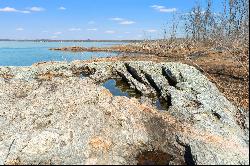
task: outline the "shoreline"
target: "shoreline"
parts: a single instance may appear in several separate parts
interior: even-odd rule
[[[3,123],[9,125],[3,125],[1,138],[0,143],[8,144],[14,141],[15,145],[8,151],[3,151],[5,158],[0,158],[0,163],[13,164],[37,163],[33,158],[39,157],[39,163],[45,163],[56,155],[60,157],[53,160],[53,164],[66,163],[77,164],[71,157],[67,158],[64,154],[71,154],[79,157],[79,162],[88,164],[92,161],[92,156],[96,157],[96,164],[100,164],[107,158],[103,153],[109,155],[112,150],[112,159],[108,158],[109,163],[116,164],[122,159],[122,164],[129,165],[138,164],[138,156],[143,156],[147,152],[151,156],[155,156],[155,150],[164,156],[170,156],[163,162],[179,165],[191,162],[185,158],[187,145],[192,150],[189,155],[198,165],[207,164],[230,164],[249,163],[249,150],[247,142],[249,138],[247,134],[248,130],[243,128],[246,122],[239,124],[235,115],[237,108],[229,102],[213,83],[199,71],[191,66],[177,62],[163,62],[159,63],[147,61],[100,62],[82,61],[76,61],[70,63],[58,62],[35,64],[26,68],[7,68],[0,67],[0,75],[5,74],[6,78],[0,79],[0,109],[6,110],[1,115]],[[132,97],[116,96],[102,86],[102,82],[111,79],[119,78],[124,83],[128,84],[130,88],[135,90],[141,95],[140,99]],[[166,110],[161,111],[152,106],[148,99],[152,94],[162,98],[167,105]],[[129,149],[128,153],[123,153],[120,149]],[[94,155],[86,157],[85,152]],[[211,153],[216,160],[210,160]],[[16,155],[21,157],[16,159]],[[80,146],[81,151],[77,150]],[[47,155],[38,155],[42,153]]]
[[[122,61],[131,60],[136,61],[141,60],[148,61],[148,60],[157,62],[166,61],[175,61],[190,65],[195,67],[199,70],[211,80],[224,94],[228,99],[236,105],[243,108],[249,112],[249,95],[248,91],[249,89],[248,85],[249,79],[249,70],[245,67],[248,66],[247,61],[245,61],[246,57],[242,56],[238,56],[239,61],[236,61],[234,56],[230,55],[225,49],[221,48],[215,48],[192,46],[177,44],[170,45],[164,49],[162,43],[152,42],[134,43],[124,45],[120,45],[100,48],[100,47],[75,47],[53,48],[49,49],[52,50],[58,51],[81,52],[116,52],[120,53],[120,56],[108,58],[101,58],[100,60],[96,59],[96,61],[108,60],[115,61]]]
[[[19,42],[121,42],[128,43],[132,42],[130,43],[137,42],[141,42],[144,40],[46,40],[48,39],[42,40],[44,39],[38,40],[21,40],[3,39],[1,40],[0,38],[0,42],[12,41]]]

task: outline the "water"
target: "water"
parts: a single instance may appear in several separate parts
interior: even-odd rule
[[[117,56],[117,53],[90,52],[76,53],[72,52],[54,51],[49,50],[49,48],[67,47],[72,46],[95,47],[105,47],[113,45],[124,44],[120,42],[24,42],[4,41],[0,41],[0,66],[29,66],[33,64],[38,62],[51,61],[67,61],[69,62],[75,60],[87,60],[93,57],[97,58],[102,57]],[[115,96],[125,96],[129,98],[134,97],[138,99],[142,96],[133,89],[132,89],[125,83],[121,80],[117,79],[111,79],[102,84],[106,88]],[[162,101],[160,98],[154,97],[149,97],[157,108],[160,110],[166,110],[165,103],[166,105],[166,101]]]
[[[50,48],[65,47],[72,46],[95,47],[105,47],[118,44],[123,44],[120,42],[29,42],[7,41],[0,41],[0,66],[29,66],[33,64],[38,62],[51,61],[67,61],[69,62],[75,60],[87,60],[93,58],[103,57],[116,56],[116,53],[107,53],[87,52],[79,53],[56,51],[52,51],[48,49]]]
[[[108,80],[104,83],[103,83],[102,87],[103,86],[107,89],[115,96],[125,96],[130,98],[131,97],[139,98],[140,96],[140,94],[139,94],[134,90],[129,87],[129,85],[128,85],[121,80],[117,79],[118,80],[110,79]]]
[[[133,97],[139,99],[141,98],[141,94],[140,94],[133,89],[129,87],[129,85],[120,79],[115,79],[117,80],[111,79],[108,80],[102,84],[102,86],[109,90],[112,95],[115,96],[125,96],[129,98]],[[158,97],[153,95],[148,95],[150,96],[147,96],[151,101],[154,106],[159,110],[166,111],[164,110],[168,110],[168,106],[169,108],[167,101],[165,101],[162,97]]]

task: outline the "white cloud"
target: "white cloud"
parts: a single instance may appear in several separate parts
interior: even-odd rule
[[[164,9],[166,7],[164,6],[154,5],[150,7],[153,7],[151,8],[158,9]]]
[[[175,12],[178,10],[175,8],[166,8],[165,6],[155,5],[154,5],[150,7],[152,7],[152,8],[160,12],[167,13]]]
[[[0,8],[0,12],[12,12],[21,13],[28,14],[32,12],[38,12],[43,11],[46,9],[39,7],[33,7],[29,8],[26,10],[20,10],[10,7],[6,7],[4,8]]]
[[[4,7],[6,8],[0,8],[0,12],[18,12],[18,10],[14,8],[8,7]]]
[[[49,38],[54,39],[58,38],[58,36],[52,36]]]
[[[40,12],[46,10],[44,8],[40,7],[32,7],[28,9],[31,11],[36,12]]]
[[[133,21],[123,21],[118,24],[125,25],[129,25],[137,23]]]
[[[81,31],[81,28],[70,28],[69,31]]]
[[[110,34],[114,34],[116,32],[112,30],[108,30],[106,31],[105,32],[105,33]]]
[[[95,24],[97,22],[93,21],[89,21],[88,24]]]
[[[57,9],[61,10],[66,10],[66,8],[62,6]]]
[[[171,13],[172,12],[176,12],[178,10],[175,8],[166,8],[158,10],[161,12]]]
[[[116,17],[114,18],[110,18],[110,20],[115,21],[123,21],[125,19],[117,17]]]
[[[18,10],[14,8],[10,7],[6,7],[4,8],[0,8],[0,12],[12,12],[25,13],[25,14],[30,13],[30,11],[26,11]]]
[[[19,11],[19,12],[27,14],[32,13],[29,11]]]
[[[19,31],[23,31],[25,29],[22,28],[18,28],[15,30]]]
[[[56,32],[52,34],[56,35],[61,35],[63,33],[61,32]]]
[[[146,32],[153,33],[154,33],[158,31],[154,29],[148,29],[150,30],[146,30]]]
[[[95,28],[91,28],[87,29],[87,31],[97,31],[99,29]]]
[[[130,34],[132,32],[125,32],[125,34]]]
[[[117,17],[113,17],[115,18],[110,18],[110,20],[115,21],[122,25],[129,25],[137,23],[135,21],[131,21],[123,18]]]

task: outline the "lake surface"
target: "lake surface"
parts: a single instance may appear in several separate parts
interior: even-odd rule
[[[91,52],[75,53],[71,52],[53,51],[49,50],[49,48],[65,47],[72,46],[95,47],[105,47],[113,45],[124,44],[120,42],[30,42],[10,41],[0,41],[0,66],[29,66],[33,64],[38,62],[51,61],[67,61],[69,62],[75,60],[87,60],[92,58],[116,56],[116,53],[103,53]]]
[[[72,46],[95,47],[105,47],[113,45],[125,44],[121,42],[32,42],[4,41],[0,41],[0,66],[29,66],[33,64],[38,62],[51,61],[67,61],[69,62],[75,60],[87,60],[92,58],[105,57],[117,56],[117,53],[92,52],[84,52],[80,53],[57,51],[52,51],[48,49],[50,48],[67,47]],[[125,96],[129,98],[134,97],[138,99],[142,98],[140,93],[139,95],[135,90],[130,88],[128,84],[120,80],[109,79],[101,85],[107,89],[115,96]],[[157,109],[162,110],[168,110],[165,106],[166,101],[163,101],[157,97],[148,97],[151,99],[152,103]]]

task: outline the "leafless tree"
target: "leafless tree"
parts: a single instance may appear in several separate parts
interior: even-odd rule
[[[194,41],[202,42],[215,41],[216,38],[218,41],[228,41],[229,44],[236,40],[245,45],[249,45],[249,0],[224,0],[224,9],[223,13],[219,14],[220,13],[214,13],[212,9],[212,4],[213,4],[212,0],[207,0],[207,5],[205,11],[202,11],[202,7],[200,3],[197,2],[195,6],[187,16],[186,14],[185,20],[186,30],[187,36],[191,36]]]

